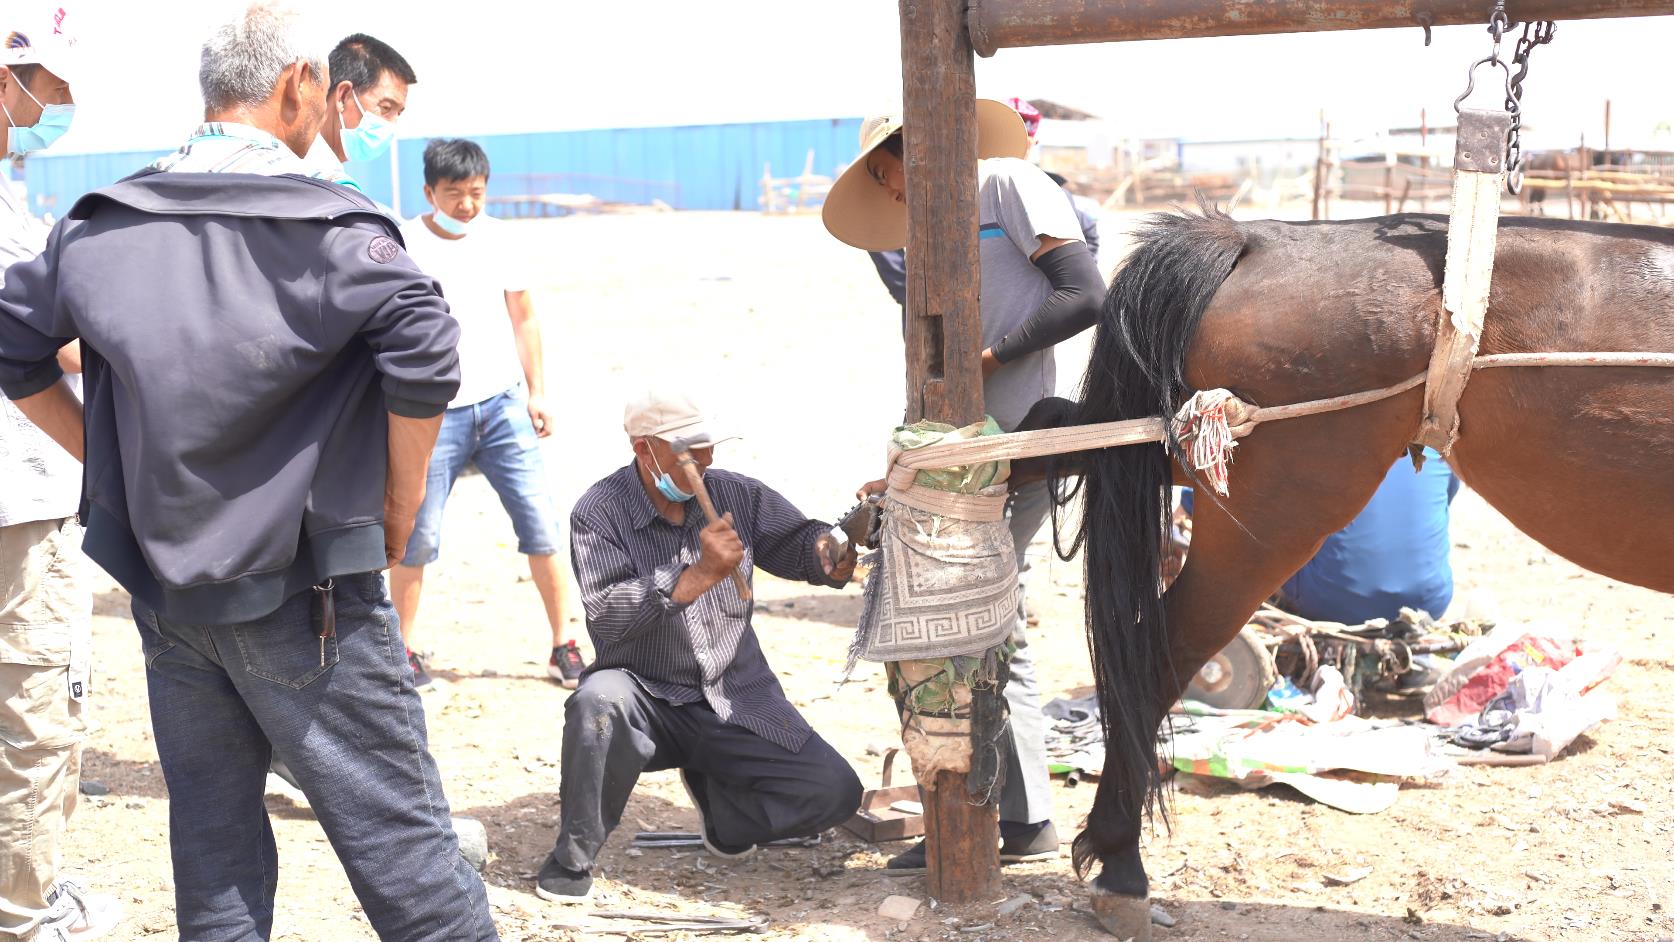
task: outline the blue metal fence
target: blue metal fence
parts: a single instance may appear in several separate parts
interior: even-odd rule
[[[857,155],[859,117],[778,122],[485,135],[473,138],[486,149],[492,165],[489,196],[525,196],[549,193],[587,193],[609,202],[648,203],[659,200],[680,210],[759,210],[764,166],[770,164],[775,177],[800,175],[810,150],[814,151],[814,173],[832,175]],[[25,172],[32,212],[61,216],[81,194],[108,184],[146,165],[164,152],[129,152],[30,157]],[[422,152],[427,138],[400,140],[395,155],[399,173],[392,178],[392,157],[346,167],[368,195],[410,217],[424,211]],[[392,198],[399,185],[400,204]]]

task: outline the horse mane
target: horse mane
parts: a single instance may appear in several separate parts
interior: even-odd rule
[[[1066,559],[1084,548],[1087,628],[1108,760],[1087,829],[1076,839],[1072,851],[1077,872],[1084,875],[1094,860],[1114,854],[1143,818],[1168,822],[1157,752],[1159,726],[1182,685],[1174,675],[1160,580],[1173,474],[1169,454],[1179,448],[1173,439],[1164,444],[1114,447],[1079,456],[1080,483],[1068,489],[1063,465],[1054,469],[1054,525],[1059,554]],[[1154,215],[1140,228],[1137,244],[1111,283],[1098,323],[1093,348],[1073,422],[1083,424],[1173,414],[1192,392],[1185,378],[1186,356],[1206,308],[1246,248],[1246,234],[1230,217],[1200,199],[1200,214],[1179,211]],[[1082,518],[1066,549],[1061,511],[1084,489]]]

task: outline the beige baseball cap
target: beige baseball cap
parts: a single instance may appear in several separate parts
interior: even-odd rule
[[[8,16],[0,19],[0,28],[4,29],[4,48],[0,50],[0,65],[38,64],[73,87],[81,76],[80,61],[74,35],[66,29],[66,15],[62,6],[50,10],[42,8],[35,17]]]
[[[671,442],[682,438],[695,447],[708,447],[739,436],[719,432],[711,420],[688,394],[675,390],[651,388],[629,400],[624,410],[624,429],[631,438],[654,437]]]

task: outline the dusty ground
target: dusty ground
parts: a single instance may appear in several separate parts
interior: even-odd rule
[[[1178,922],[1158,938],[1177,940],[1539,939],[1674,939],[1673,787],[1667,774],[1674,715],[1666,698],[1674,652],[1674,599],[1614,583],[1555,559],[1467,492],[1455,506],[1456,567],[1462,582],[1491,587],[1506,618],[1557,620],[1627,651],[1629,662],[1611,683],[1624,712],[1543,769],[1461,770],[1440,787],[1407,791],[1389,813],[1351,817],[1277,788],[1257,793],[1195,787],[1177,795],[1175,833],[1155,837],[1146,851],[1156,898]],[[571,425],[545,452],[565,507],[586,485],[625,461],[618,416],[622,390],[646,370],[701,370],[748,439],[722,451],[719,461],[769,480],[812,514],[828,518],[846,508],[854,486],[872,474],[901,401],[897,314],[864,257],[829,240],[816,220],[697,214],[519,222],[540,268],[552,392]],[[555,836],[563,692],[543,678],[545,626],[502,514],[481,477],[462,480],[449,513],[447,545],[428,587],[426,639],[443,681],[426,697],[432,742],[455,812],[485,822],[494,854],[486,875],[502,936],[508,940],[577,939],[559,925],[586,917],[535,898],[531,878]],[[736,866],[691,853],[628,850],[633,829],[691,829],[697,821],[673,772],[645,776],[602,859],[600,908],[766,915],[777,939],[1104,939],[1083,912],[1087,895],[1064,860],[1006,869],[1003,898],[1030,893],[1032,902],[1005,918],[991,905],[929,910],[902,924],[875,915],[885,895],[925,896],[923,877],[885,877],[881,864],[897,847],[868,846],[839,833],[814,850],[775,850]],[[112,587],[98,599],[99,729],[89,744],[85,775],[111,787],[109,796],[87,800],[75,823],[67,857],[99,890],[118,893],[131,913],[116,939],[166,938],[173,933],[165,792],[150,738],[141,659],[121,594]],[[877,669],[863,669],[848,687],[835,686],[859,597],[759,577],[756,627],[791,696],[869,783],[875,785],[893,722]],[[333,941],[373,938],[309,809],[277,787],[269,796],[282,858],[276,939]],[[1082,691],[1090,681],[1079,615],[1079,566],[1054,561],[1032,602],[1042,617],[1034,636],[1046,697]],[[1065,841],[1074,834],[1093,797],[1087,785],[1055,790],[1056,824]],[[1327,876],[1369,865],[1372,875],[1350,886],[1327,887]]]

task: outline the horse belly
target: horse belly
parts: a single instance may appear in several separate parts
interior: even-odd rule
[[[1460,434],[1450,462],[1462,479],[1527,535],[1579,565],[1617,580],[1674,593],[1674,489],[1669,486],[1674,476],[1674,371],[1656,368],[1516,367],[1479,371],[1471,380],[1460,406]]]

